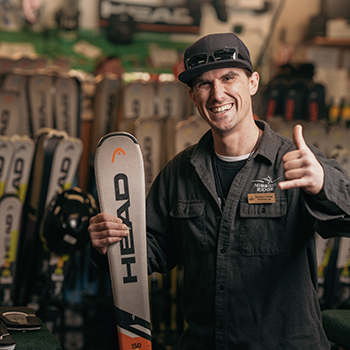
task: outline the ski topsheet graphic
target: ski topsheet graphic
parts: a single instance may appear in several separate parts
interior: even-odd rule
[[[8,172],[10,165],[13,153],[14,147],[14,145],[11,138],[9,137],[2,136],[1,138],[0,136],[0,199],[3,195],[5,190]]]
[[[149,117],[155,115],[155,97],[156,93],[155,84],[151,82],[137,81],[128,84],[125,88],[123,96],[124,102],[124,119],[135,119],[139,117]]]
[[[156,118],[143,119],[141,118],[135,122],[135,131],[134,133],[140,145],[143,154],[145,174],[145,189],[147,194],[155,178],[160,170],[162,165],[163,151],[162,145],[163,127],[163,123],[162,119],[154,117]]]
[[[19,135],[15,135],[11,137],[13,145],[13,152],[11,162],[8,171],[6,182],[5,193],[8,194],[13,194],[17,196],[21,201],[24,204],[26,196],[28,184],[32,163],[33,156],[34,152],[34,142],[29,136],[25,135],[21,136]]]
[[[11,306],[13,302],[15,269],[18,242],[20,230],[20,225],[22,209],[22,204],[19,198],[14,195],[5,195],[0,202],[0,219],[2,224],[0,226],[0,237],[1,241],[0,250],[0,306]]]
[[[105,135],[98,143],[95,156],[95,172],[97,188],[101,211],[121,218],[124,224],[129,228],[130,234],[120,242],[109,246],[108,255],[119,342],[120,350],[151,349],[151,340],[147,264],[146,241],[145,196],[145,185],[143,160],[140,147],[135,137],[127,133],[116,132]]]
[[[91,141],[93,147],[92,151],[95,152],[95,148],[100,138],[109,133],[117,130],[118,124],[118,112],[120,107],[122,95],[122,82],[114,75],[98,76],[95,80],[99,79],[96,84],[95,103],[95,117],[93,121],[93,127]]]
[[[0,216],[1,227],[0,230],[0,261],[0,305],[4,305],[9,306],[13,304],[15,288],[18,245],[20,237],[22,212],[27,190],[28,183],[34,148],[34,142],[27,136],[15,135],[9,138],[5,137],[0,138],[1,187]]]
[[[17,134],[32,136],[30,132],[29,113],[28,103],[27,88],[26,90],[28,76],[25,72],[20,70],[16,70],[16,73],[7,74],[4,80],[3,85],[6,90],[11,89],[16,89],[18,92],[18,116],[16,125],[17,125],[18,129],[16,132]],[[6,135],[12,135],[10,132]],[[15,109],[15,107],[12,108]]]
[[[47,74],[42,74],[34,75],[28,78],[28,96],[31,113],[32,132],[35,136],[40,129],[46,127],[53,128],[54,124],[53,111],[52,86],[52,77]]]
[[[81,99],[80,82],[75,77],[68,75],[62,75],[54,78],[54,86],[55,90],[54,99],[54,105],[55,125],[57,130],[63,130],[67,132],[69,136],[75,137],[79,137],[80,111],[80,97]]]
[[[119,130],[125,131],[130,133],[134,133],[134,122],[139,118],[149,118],[156,115],[155,101],[156,95],[156,88],[154,82],[134,81],[126,86],[123,93],[123,119],[120,123]]]
[[[20,103],[19,94],[14,91],[8,90],[2,90],[0,93],[0,136],[11,136],[20,132],[20,128],[19,126],[22,122],[20,119],[19,111]]]
[[[55,154],[53,155],[51,171],[50,180],[46,196],[46,200],[45,207],[47,207],[49,203],[57,192],[61,189],[68,189],[73,187],[73,183],[77,172],[83,149],[82,141],[78,138],[70,137],[67,134],[58,144],[55,150]]]
[[[37,265],[41,266],[42,250],[42,243],[39,236],[40,224],[47,206],[52,197],[61,189],[69,188],[72,186],[79,163],[82,150],[82,143],[80,139],[71,137],[64,131],[59,131],[49,128],[43,128],[38,131],[33,161],[26,200],[26,208],[23,228],[24,232],[20,247],[21,253],[19,257],[23,266],[19,272],[21,276],[18,280],[21,285],[19,295],[21,304],[25,304],[29,299],[33,299],[30,295],[38,295],[31,290],[38,289],[33,281],[37,279],[34,273],[38,273]]]
[[[157,115],[164,118],[177,117],[188,116],[187,112],[189,103],[189,97],[187,89],[184,85],[179,82],[163,82],[158,84],[157,95]],[[181,103],[178,102],[181,101]]]

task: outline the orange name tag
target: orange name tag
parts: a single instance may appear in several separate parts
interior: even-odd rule
[[[255,193],[253,194],[248,194],[248,203],[251,204],[258,204],[275,203],[276,201],[275,197],[275,193]]]

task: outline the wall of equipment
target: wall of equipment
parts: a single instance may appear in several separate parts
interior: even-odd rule
[[[274,130],[288,137],[295,123],[303,123],[305,140],[318,147],[329,157],[335,157],[350,174],[350,43],[349,6],[345,1],[305,0],[155,0],[145,3],[140,0],[68,0],[54,1],[0,0],[0,218],[0,237],[5,243],[0,250],[0,306],[26,305],[32,308],[59,340],[63,349],[116,349],[117,345],[109,275],[98,270],[90,263],[90,248],[86,226],[74,240],[81,243],[71,249],[63,249],[61,243],[51,244],[53,230],[47,221],[59,193],[73,189],[88,201],[84,208],[69,209],[78,217],[93,215],[98,205],[93,169],[95,148],[100,137],[112,131],[126,131],[134,134],[140,142],[144,157],[147,190],[161,167],[176,153],[199,139],[208,129],[195,110],[185,87],[177,81],[176,75],[182,68],[182,52],[188,45],[203,34],[232,31],[239,35],[250,49],[254,67],[261,74],[261,88],[255,99],[255,117],[266,120]],[[175,349],[178,336],[185,327],[180,308],[182,270],[180,266],[167,275],[154,274],[149,278],[154,349]],[[317,251],[319,262],[319,298],[322,309],[350,309],[350,239],[317,239]],[[119,56],[125,71],[122,77],[111,74],[94,75],[95,63],[102,56]],[[63,225],[56,224],[57,236],[62,235]]]

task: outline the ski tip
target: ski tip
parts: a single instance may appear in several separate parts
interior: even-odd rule
[[[101,137],[99,141],[98,140],[97,148],[101,146],[104,141],[112,137],[118,137],[122,136],[130,138],[135,144],[139,144],[138,141],[135,136],[129,133],[125,132],[113,132],[111,133],[104,135],[106,136]]]

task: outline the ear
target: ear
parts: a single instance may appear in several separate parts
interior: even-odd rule
[[[260,78],[258,73],[254,71],[249,79],[249,86],[250,94],[251,96],[255,95],[257,91],[259,86],[259,82]]]

